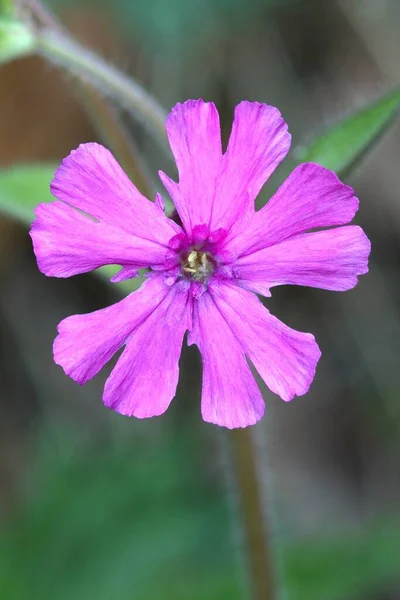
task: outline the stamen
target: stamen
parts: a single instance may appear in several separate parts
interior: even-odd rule
[[[215,269],[216,265],[211,253],[193,249],[188,252],[189,253],[182,256],[182,270],[185,275],[196,281],[204,282],[211,276]]]
[[[198,252],[193,250],[189,253],[188,257],[187,261],[188,259],[189,264],[195,262],[198,257]]]

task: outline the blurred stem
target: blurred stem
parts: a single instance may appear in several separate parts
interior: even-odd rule
[[[106,142],[110,150],[115,154],[124,170],[126,171],[135,185],[147,198],[154,199],[156,189],[146,164],[145,164],[136,145],[132,139],[125,131],[117,110],[98,94],[97,90],[90,87],[85,84],[81,84],[79,91],[83,104],[87,107],[87,111],[95,128]]]
[[[232,461],[238,495],[246,548],[245,556],[247,560],[252,589],[251,599],[256,600],[275,600],[275,583],[272,570],[270,537],[266,522],[266,504],[257,467],[258,459],[258,453],[255,448],[254,431],[249,427],[244,429],[233,430],[229,435]]]
[[[154,197],[155,187],[146,165],[142,159],[135,143],[125,130],[117,111],[108,101],[99,94],[95,87],[78,81],[78,92],[87,113],[101,139],[105,141],[109,148],[116,156],[124,169],[141,192],[149,198]],[[38,0],[29,0],[29,7],[34,18],[38,21],[39,25],[53,30],[59,33],[63,33],[63,27],[52,13]]]
[[[132,114],[136,120],[150,131],[155,137],[163,148],[168,152],[168,147],[166,142],[165,125],[166,114],[162,108],[140,85],[113,66],[109,64],[95,53],[87,49],[60,31],[55,31],[51,29],[44,29],[37,32],[37,51],[50,61],[64,68],[79,77],[84,83],[88,83],[94,86],[105,95],[110,97],[123,108]]]

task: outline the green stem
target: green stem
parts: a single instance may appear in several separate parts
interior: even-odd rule
[[[99,56],[61,32],[45,29],[37,32],[37,52],[56,64],[63,67],[77,76],[84,82],[94,85],[105,95],[109,96],[123,108],[132,114],[138,122],[148,129],[156,138],[164,149],[169,153],[166,141],[165,126],[166,113],[153,97],[146,92],[140,85],[113,66],[109,64]]]
[[[275,583],[273,575],[271,556],[270,532],[268,530],[266,520],[266,504],[257,466],[258,460],[258,454],[255,450],[254,435],[252,428],[233,430],[229,435],[233,467],[239,499],[239,503],[246,549],[245,555],[248,565],[253,600],[276,600]]]
[[[141,192],[150,199],[155,195],[155,186],[146,165],[142,159],[134,141],[127,132],[122,123],[116,108],[110,104],[108,100],[101,96],[95,87],[79,81],[77,88],[77,92],[86,109],[87,114],[99,136],[103,140],[118,159],[124,169]],[[47,28],[61,34],[68,35],[61,24],[49,9],[38,0],[26,0],[28,9],[37,23],[38,29]]]

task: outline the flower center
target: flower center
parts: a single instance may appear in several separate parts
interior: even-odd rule
[[[196,281],[203,282],[207,280],[214,272],[216,265],[211,253],[192,249],[182,257],[182,270],[185,276]]]

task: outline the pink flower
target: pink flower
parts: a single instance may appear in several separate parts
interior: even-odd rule
[[[255,294],[270,296],[272,286],[292,284],[342,291],[355,287],[358,275],[366,273],[370,242],[359,226],[346,226],[357,212],[358,202],[352,188],[340,182],[334,173],[313,163],[298,165],[264,208],[255,212],[254,201],[263,184],[290,150],[290,135],[278,109],[260,103],[242,102],[236,107],[232,131],[226,152],[222,151],[218,111],[212,103],[191,100],[173,107],[165,126],[179,172],[179,184],[160,171],[160,177],[173,200],[183,226],[165,216],[160,195],[153,204],[135,188],[108,150],[95,143],[83,144],[62,162],[50,187],[59,201],[38,206],[31,233],[40,270],[47,276],[67,277],[109,264],[119,264],[123,268],[112,280],[118,281],[135,276],[139,268],[148,267],[147,279],[140,289],[114,305],[89,314],[69,316],[59,324],[53,359],[80,385],[93,378],[122,346],[126,346],[105,385],[103,404],[125,415],[146,418],[164,413],[175,394],[179,372],[178,363],[185,332],[189,331],[187,343],[199,346],[203,361],[202,412],[203,420],[230,428],[250,426],[263,417],[264,401],[247,361],[251,362],[270,389],[286,401],[308,392],[321,354],[313,335],[292,330],[270,314]]]

